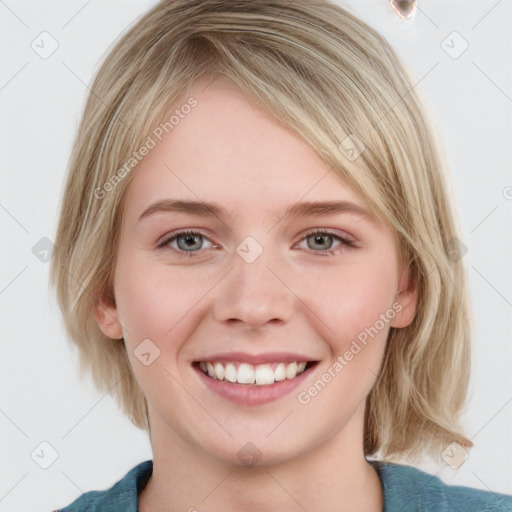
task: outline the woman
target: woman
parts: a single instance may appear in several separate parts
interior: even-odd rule
[[[100,69],[77,136],[57,234],[51,272],[67,330],[80,350],[82,369],[91,372],[100,390],[114,389],[121,406],[136,426],[149,430],[154,458],[138,465],[110,490],[86,493],[60,511],[91,510],[276,510],[512,510],[511,496],[442,484],[441,480],[402,463],[428,456],[439,462],[464,457],[472,443],[460,429],[459,416],[466,400],[470,355],[470,310],[465,271],[458,255],[459,232],[442,158],[413,87],[389,45],[373,30],[336,5],[321,1],[171,1],[159,3],[120,40]]]

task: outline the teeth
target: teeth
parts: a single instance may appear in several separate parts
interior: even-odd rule
[[[237,380],[238,384],[255,384],[255,371],[254,367],[248,364],[243,363],[238,367]]]
[[[292,379],[297,373],[297,363],[295,362],[291,363],[286,367],[286,375],[287,379]]]
[[[231,363],[230,363],[226,365],[225,370],[225,379],[223,379],[233,383],[237,382],[237,371],[235,366]]]
[[[222,380],[224,379],[225,372],[224,367],[221,363],[216,363],[214,366],[215,376],[217,379]]]
[[[200,362],[199,366],[204,373],[217,380],[227,381],[233,383],[245,384],[268,385],[287,379],[292,379],[305,370],[306,362],[278,363],[274,370],[270,364],[262,364],[254,366],[246,363],[241,363],[237,366],[231,362],[226,364],[219,362]]]
[[[283,363],[279,363],[275,370],[274,371],[274,377],[275,381],[281,381],[286,379],[286,365]]]
[[[255,372],[255,376],[256,384],[261,385],[268,385],[274,383],[274,372],[269,365],[257,365]]]

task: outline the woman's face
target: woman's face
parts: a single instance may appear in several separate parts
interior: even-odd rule
[[[297,136],[253,107],[231,84],[218,82],[198,82],[190,93],[197,101],[196,107],[181,110],[168,134],[157,143],[139,163],[127,192],[114,285],[115,305],[106,302],[94,312],[97,323],[108,337],[123,337],[133,371],[148,401],[153,443],[176,446],[232,464],[265,463],[272,464],[297,457],[332,439],[345,437],[347,445],[361,446],[365,400],[379,372],[390,327],[405,327],[413,319],[417,295],[408,286],[406,269],[400,267],[392,233],[368,213],[362,200]],[[317,203],[340,203],[337,207],[313,206]],[[168,206],[151,209],[157,202]]]

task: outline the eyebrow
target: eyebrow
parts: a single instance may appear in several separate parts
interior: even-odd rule
[[[293,217],[324,216],[342,213],[349,213],[357,215],[368,220],[372,220],[375,218],[374,214],[362,206],[345,200],[333,201],[306,202],[296,203],[288,207],[285,211],[283,217]],[[162,199],[152,204],[139,216],[139,222],[144,219],[161,212],[176,212],[192,214],[207,217],[216,217],[225,218],[230,216],[227,210],[219,204],[200,201],[190,200]]]

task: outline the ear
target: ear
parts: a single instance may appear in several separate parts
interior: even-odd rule
[[[394,301],[400,303],[401,308],[398,312],[398,308],[397,308],[395,317],[391,320],[390,324],[392,327],[399,328],[407,327],[413,320],[416,314],[416,310],[419,290],[417,284],[410,276],[410,272],[408,268],[404,266],[401,271],[401,275],[399,280],[397,293]]]
[[[98,326],[105,336],[114,339],[119,339],[123,337],[123,333],[121,325],[119,321],[117,308],[113,295],[109,292],[105,292],[98,300],[93,310],[93,317]]]

